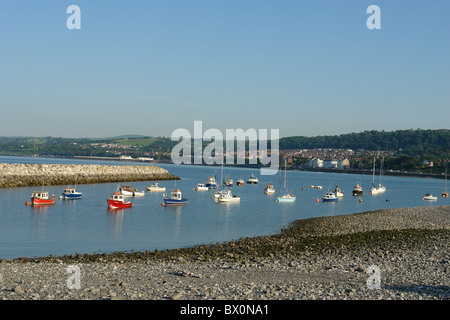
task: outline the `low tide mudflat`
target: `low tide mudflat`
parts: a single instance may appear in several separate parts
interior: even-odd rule
[[[396,300],[445,300],[450,298],[450,206],[433,206],[382,210],[346,215],[300,220],[294,222],[275,235],[244,238],[234,241],[173,250],[103,254],[77,255],[28,259],[3,260],[0,264],[0,298],[7,300],[27,299],[48,300],[95,300],[106,299],[139,300],[147,299],[154,300],[214,300],[218,299],[239,300],[259,299],[266,300],[342,299],[359,300],[369,299]],[[79,271],[79,289],[69,286],[72,274],[67,272],[69,266],[76,266]],[[373,280],[375,275],[378,279],[378,288]],[[378,270],[375,274],[367,270]]]

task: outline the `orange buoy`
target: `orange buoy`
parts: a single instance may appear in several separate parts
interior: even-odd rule
[[[316,202],[319,202],[319,199],[316,199]]]
[[[162,201],[161,206],[164,206],[164,202],[163,203]]]
[[[30,204],[31,203],[27,201],[25,204],[25,205],[29,206]]]

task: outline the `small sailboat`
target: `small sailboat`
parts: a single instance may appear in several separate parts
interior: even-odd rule
[[[374,178],[375,180],[375,158],[374,156],[373,167],[373,183],[370,189],[370,192],[369,193],[373,195],[378,194],[378,190],[376,186],[375,185]]]
[[[82,193],[77,191],[75,188],[72,188],[68,187],[64,189],[62,193],[64,199],[79,199],[82,197]]]
[[[384,161],[384,157],[383,157],[381,162],[380,169],[379,183],[378,188],[377,187],[379,193],[387,192],[386,191],[386,186],[382,185],[382,173]]]
[[[448,193],[446,189],[447,185],[447,165],[445,168],[445,176],[444,191],[445,192],[441,193],[441,196],[444,197],[448,198],[449,194],[448,196]]]
[[[48,195],[50,194],[46,191],[33,191],[31,197],[31,204],[32,206],[41,205],[51,205],[55,203],[56,197],[53,195]]]
[[[164,199],[164,205],[168,206],[171,205],[186,205],[188,201],[188,199],[182,198],[182,194],[180,190],[178,189],[176,189],[171,192],[170,197],[166,194],[163,195]]]
[[[109,210],[110,209],[121,209],[128,208],[132,207],[132,202],[130,201],[125,201],[125,195],[119,192],[113,192],[107,200]]]
[[[277,197],[277,201],[280,202],[293,202],[297,199],[296,198],[292,193],[293,192],[289,193],[287,191],[286,180],[286,160],[285,163],[285,169],[284,186],[284,194],[281,196]]]

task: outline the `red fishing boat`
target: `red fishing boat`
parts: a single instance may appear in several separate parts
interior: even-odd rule
[[[36,205],[50,205],[55,203],[55,201],[56,197],[53,195],[50,196],[48,192],[44,191],[34,191],[33,193],[32,191],[31,201],[31,205],[35,206]]]
[[[128,208],[132,207],[132,202],[130,201],[125,201],[125,195],[119,192],[116,192],[111,194],[107,201],[108,203],[108,208],[113,209],[119,209]]]

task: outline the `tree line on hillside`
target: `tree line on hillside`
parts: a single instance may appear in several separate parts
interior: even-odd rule
[[[446,129],[436,130],[399,130],[390,132],[380,131],[369,131],[331,136],[321,136],[311,137],[297,136],[281,138],[279,142],[280,150],[323,148],[383,151],[396,151],[395,159],[386,159],[388,165],[399,166],[399,161],[408,167],[419,165],[420,159],[428,158],[431,160],[448,159],[450,152],[450,131]],[[89,155],[94,156],[108,156],[105,148],[95,148],[90,146],[91,142],[102,143],[115,143],[119,139],[87,139],[44,137],[39,138],[27,137],[0,137],[0,154],[26,155],[71,156]],[[149,145],[136,145],[134,150],[147,151],[171,152],[172,148],[179,142],[163,137],[149,138]],[[202,149],[211,142],[203,141]],[[133,146],[133,138],[127,138],[128,142]],[[139,141],[142,142],[143,137],[138,137]],[[248,140],[245,147],[248,151]],[[237,150],[236,141],[234,150]],[[270,140],[267,147],[270,148]]]
[[[288,137],[280,139],[280,150],[297,149],[306,149],[321,148],[342,149],[346,148],[356,150],[363,149],[377,151],[395,151],[399,154],[407,156],[414,156],[442,158],[448,158],[450,153],[450,131],[446,129],[436,130],[399,130],[391,132],[379,131],[365,131],[361,133],[354,133],[330,136],[303,137],[305,136]]]

